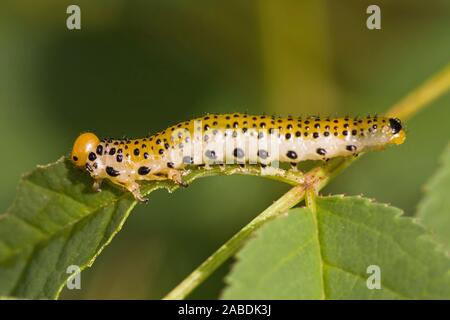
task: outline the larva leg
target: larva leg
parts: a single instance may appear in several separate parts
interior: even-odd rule
[[[174,169],[169,169],[167,174],[168,178],[169,179],[173,181],[179,185],[183,187],[187,187],[188,185],[187,183],[183,181],[181,171]]]
[[[138,183],[136,182],[131,182],[129,183],[124,185],[133,195],[135,199],[141,202],[148,202],[148,199],[142,196],[141,192],[140,191],[140,187]]]
[[[102,179],[95,179],[92,187],[95,192],[100,192],[101,190]]]

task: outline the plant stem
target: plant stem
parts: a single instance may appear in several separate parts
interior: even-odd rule
[[[246,239],[257,229],[267,222],[284,213],[304,199],[306,192],[317,192],[327,185],[329,181],[358,158],[339,158],[331,161],[322,166],[312,169],[302,177],[303,183],[295,186],[259,215],[237,233],[206,260],[168,294],[163,299],[184,299],[199,285],[206,279],[220,266],[239,249]],[[403,99],[391,108],[386,114],[388,116],[401,118],[403,121],[409,119],[431,102],[449,90],[450,86],[450,64],[438,73],[429,79],[422,85],[414,90]],[[245,171],[237,172],[230,171],[223,174],[244,174],[259,175],[257,172],[250,169]],[[285,182],[292,183],[296,179],[274,176],[268,176]]]
[[[183,299],[195,288],[207,278],[235,252],[239,248],[242,243],[254,230],[258,228],[266,222],[284,213],[290,208],[300,202],[304,196],[304,189],[302,185],[299,185],[291,189],[244,227],[229,240],[224,244],[173,290],[163,299]]]
[[[448,65],[413,91],[392,107],[385,115],[398,117],[403,120],[407,120],[433,101],[445,93],[450,87],[450,63]]]

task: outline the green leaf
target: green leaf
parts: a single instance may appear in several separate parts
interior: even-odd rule
[[[67,267],[71,265],[79,266],[81,270],[91,265],[97,256],[120,229],[135,204],[134,199],[128,194],[119,189],[104,185],[104,190],[99,193],[92,192],[92,179],[86,174],[74,168],[68,160],[60,159],[56,163],[38,168],[21,179],[15,201],[5,214],[0,217],[0,296],[13,296],[19,298],[56,298],[71,274],[67,274]],[[154,189],[163,185],[153,185]]]
[[[410,218],[401,217],[401,210],[390,206],[374,203],[366,198],[334,196],[317,199],[315,216],[309,208],[291,209],[287,215],[274,220],[262,227],[237,255],[237,262],[227,279],[228,285],[223,294],[224,299],[405,299],[409,298],[426,299],[450,299],[450,259],[442,252],[438,251],[423,229]],[[373,271],[368,274],[368,267],[373,265],[380,267],[380,289],[368,289],[367,282]]]
[[[426,194],[423,200],[419,204],[417,216],[418,216],[423,224],[434,232],[439,241],[444,244],[448,251],[450,251],[450,198],[449,194],[450,190],[450,145],[449,145],[443,155],[441,168],[437,172],[426,185]]]
[[[82,270],[92,265],[98,255],[120,229],[136,203],[129,192],[106,183],[102,187],[102,192],[96,193],[91,188],[93,181],[88,174],[75,168],[69,160],[62,158],[55,163],[45,166],[41,166],[20,180],[16,199],[6,213],[0,216],[0,296],[12,296],[18,298],[57,298],[67,280],[74,273],[68,273],[68,267],[74,265]],[[201,169],[193,170],[184,178],[189,183],[200,177],[235,174],[262,175],[261,169],[255,168],[245,171],[238,166],[230,166],[223,170],[219,167],[208,170]],[[142,182],[141,187],[142,194],[147,195],[157,189],[164,188],[171,192],[179,187],[171,181]],[[295,184],[298,176],[289,175],[285,177],[275,176],[267,176],[273,179]]]

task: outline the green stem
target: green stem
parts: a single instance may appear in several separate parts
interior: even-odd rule
[[[195,288],[212,274],[224,262],[236,252],[243,242],[253,231],[261,226],[268,221],[273,219],[298,203],[303,199],[304,193],[303,186],[299,185],[290,190],[254,219],[224,244],[195,270],[173,290],[164,298],[169,300],[176,299],[183,299]]]
[[[304,175],[294,177],[283,175],[268,175],[268,177],[289,183],[297,185],[290,190],[243,228],[222,246],[197,268],[163,299],[184,299],[199,285],[205,280],[220,266],[239,249],[246,239],[257,229],[267,222],[284,213],[304,199],[306,192],[318,192],[329,183],[329,181],[358,158],[339,158],[333,160],[322,166],[313,169]],[[450,87],[450,64],[443,69],[409,94],[402,100],[391,108],[386,114],[393,117],[395,116],[405,120],[409,119],[427,105],[446,92]],[[250,167],[245,170],[223,172],[223,174],[247,174],[260,176],[261,172]],[[219,174],[213,170],[210,175]],[[298,184],[298,178],[303,182]],[[202,176],[208,175],[208,173],[199,175]]]

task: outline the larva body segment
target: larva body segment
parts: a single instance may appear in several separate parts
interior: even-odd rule
[[[77,166],[86,168],[97,182],[106,178],[117,184],[124,186],[134,194],[136,198],[142,199],[136,180],[152,180],[171,179],[181,184],[183,171],[186,166],[229,164],[267,165],[282,162],[296,163],[306,160],[324,160],[340,156],[351,156],[369,150],[380,149],[389,144],[401,144],[406,138],[399,119],[381,117],[349,118],[323,118],[315,117],[299,118],[241,114],[235,114],[210,115],[177,124],[163,131],[141,139],[98,139],[93,133],[83,133],[75,142],[71,157]]]

